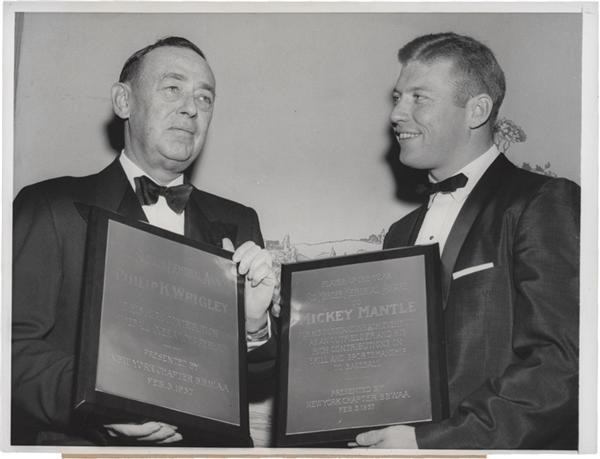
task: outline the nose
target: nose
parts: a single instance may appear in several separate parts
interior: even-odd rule
[[[407,121],[409,118],[409,105],[405,98],[400,97],[396,102],[390,114],[390,120],[393,125],[403,122]]]
[[[193,118],[198,114],[198,110],[195,99],[191,93],[182,98],[182,101],[179,112]]]

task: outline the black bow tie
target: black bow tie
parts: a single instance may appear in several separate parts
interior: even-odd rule
[[[468,178],[464,174],[460,173],[444,180],[440,182],[435,183],[419,184],[416,191],[420,194],[434,194],[438,192],[452,192],[457,189],[462,188],[467,184]]]
[[[182,213],[186,206],[193,188],[191,184],[184,184],[172,187],[160,186],[146,176],[134,177],[136,188],[136,194],[142,205],[151,205],[156,203],[160,195],[164,196],[169,207],[178,214]]]

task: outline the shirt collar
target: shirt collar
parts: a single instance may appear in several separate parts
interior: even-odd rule
[[[131,186],[135,191],[135,183],[134,178],[145,175],[147,176],[157,183],[160,183],[156,180],[149,174],[144,171],[136,164],[125,154],[125,150],[122,150],[119,159],[121,165],[124,171]],[[181,174],[172,181],[165,186],[175,186],[180,185],[184,183],[183,174]]]
[[[491,148],[476,158],[454,174],[455,175],[462,173],[468,178],[467,184],[463,187],[458,189],[448,194],[455,200],[464,201],[488,168],[496,159],[501,154],[494,143]],[[429,175],[429,181],[436,182],[431,175]]]

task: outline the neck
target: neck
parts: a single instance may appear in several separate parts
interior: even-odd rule
[[[182,174],[174,174],[167,171],[161,170],[157,170],[150,167],[143,161],[133,154],[126,147],[124,150],[124,155],[133,163],[143,171],[143,173],[153,180],[156,183],[162,186],[166,186]]]
[[[493,140],[489,138],[484,141],[471,143],[468,149],[466,149],[461,152],[455,152],[451,153],[455,160],[443,168],[435,169],[430,170],[430,175],[438,182],[450,177],[456,174],[466,166],[489,150],[493,144]]]
[[[125,131],[124,154],[130,160],[155,182],[160,185],[165,186],[181,175],[181,173],[167,170],[168,169],[154,167],[146,161],[146,155],[140,152],[140,148],[134,148],[131,141],[127,128]]]

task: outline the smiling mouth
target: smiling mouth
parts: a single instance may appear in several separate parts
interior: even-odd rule
[[[408,132],[396,132],[396,136],[398,140],[406,140],[415,138],[421,135],[420,133]]]

